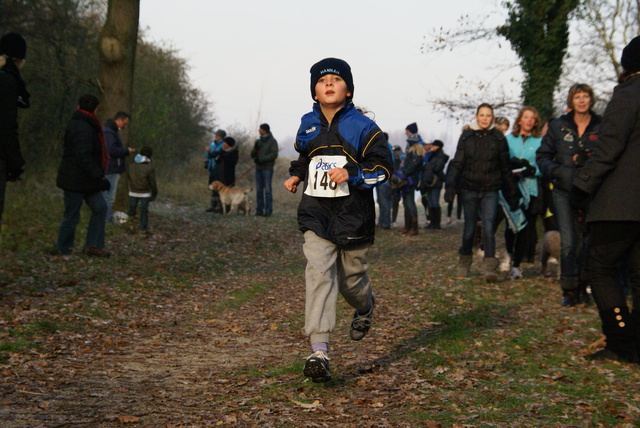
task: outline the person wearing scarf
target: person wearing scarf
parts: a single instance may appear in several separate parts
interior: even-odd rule
[[[29,108],[29,94],[26,89],[26,85],[20,74],[20,68],[24,65],[26,54],[26,41],[22,36],[16,33],[7,33],[0,38],[0,222],[2,218],[6,185],[7,181],[17,181],[22,173],[25,162],[21,153],[18,132],[18,124],[17,117],[18,108]]]
[[[105,242],[105,225],[107,206],[101,191],[109,190],[110,185],[105,176],[109,160],[102,125],[96,116],[99,101],[94,95],[86,94],[79,97],[78,108],[74,113],[65,131],[63,152],[56,183],[64,192],[64,215],[58,231],[56,252],[61,255],[70,254],[74,245],[76,227],[80,219],[80,212],[84,200],[92,212],[88,225],[83,253],[90,256],[107,257],[111,254],[104,250]]]

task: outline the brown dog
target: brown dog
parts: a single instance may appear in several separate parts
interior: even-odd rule
[[[209,189],[218,192],[223,210],[223,214],[230,214],[235,211],[235,212],[244,211],[245,216],[250,214],[250,202],[247,194],[253,189],[246,189],[226,186],[221,182],[216,180],[209,184]],[[230,209],[227,213],[227,208],[230,204]]]
[[[548,265],[548,261],[550,257],[554,257],[559,263],[561,255],[561,241],[560,232],[552,230],[553,231],[548,231],[544,234],[540,250],[541,270],[540,274],[546,277],[551,277],[552,275]],[[560,264],[558,264],[557,274],[557,278],[560,278],[561,271],[560,268]]]

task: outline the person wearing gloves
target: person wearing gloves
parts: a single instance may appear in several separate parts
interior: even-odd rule
[[[22,156],[20,146],[18,132],[18,108],[26,108],[30,106],[29,100],[30,96],[26,89],[25,83],[21,76],[20,71],[25,62],[26,52],[26,40],[18,33],[7,33],[0,38],[0,224],[2,219],[6,186],[7,181],[17,181],[24,170],[25,161]]]
[[[83,253],[90,256],[107,257],[111,254],[104,250],[105,242],[105,224],[107,205],[102,192],[110,189],[110,184],[105,175],[109,160],[102,126],[96,115],[99,103],[94,95],[86,94],[79,97],[78,106],[65,130],[62,160],[59,167],[56,183],[64,192],[64,212],[62,221],[59,227],[56,246],[57,253],[63,255],[70,254],[74,245],[76,227],[80,219],[81,208],[84,201],[92,212],[87,228],[86,241]]]

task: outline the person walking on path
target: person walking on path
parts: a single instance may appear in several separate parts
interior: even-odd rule
[[[591,360],[615,360],[640,363],[640,259],[640,149],[640,48],[640,35],[631,41],[623,50],[621,61],[623,72],[604,113],[594,148],[583,167],[576,171],[570,196],[572,205],[580,211],[587,210],[586,221],[590,228],[586,264],[587,279],[597,306],[606,340],[605,348],[586,357]],[[624,292],[618,281],[618,265],[627,258],[633,281],[631,312]]]
[[[481,220],[484,255],[482,272],[486,282],[495,282],[498,278],[496,271],[499,261],[495,256],[495,222],[499,198],[499,191],[503,190],[505,198],[513,210],[518,208],[520,196],[511,171],[508,146],[504,134],[493,126],[493,106],[483,103],[478,107],[475,122],[461,134],[454,157],[449,164],[446,179],[445,201],[451,203],[455,198],[457,189],[459,189],[464,211],[464,228],[461,247],[459,251],[458,277],[468,277],[473,255],[473,244],[477,221]]]
[[[22,157],[18,133],[18,108],[28,108],[30,104],[30,96],[26,89],[26,85],[20,74],[20,70],[25,62],[27,48],[25,39],[18,33],[7,33],[0,38],[0,224],[1,224],[4,206],[6,183],[18,180],[24,170],[25,161]]]
[[[83,200],[92,212],[87,228],[85,246],[82,253],[90,256],[107,257],[111,254],[104,250],[105,242],[105,220],[107,209],[107,204],[102,192],[110,189],[110,184],[105,175],[109,160],[102,124],[96,117],[99,101],[94,95],[86,94],[79,97],[78,106],[65,131],[62,160],[59,167],[56,183],[64,192],[64,212],[62,221],[59,227],[56,247],[57,253],[63,255],[70,254],[74,244],[76,227],[79,222]]]
[[[128,126],[130,119],[130,114],[119,110],[112,119],[107,119],[104,124],[103,129],[104,134],[110,159],[108,167],[105,176],[110,184],[110,190],[103,192],[107,203],[107,222],[113,222],[112,206],[115,201],[117,190],[121,175],[126,171],[126,157],[135,152],[135,148],[125,147],[122,140],[119,132]]]
[[[350,328],[350,338],[357,341],[366,337],[371,325],[375,301],[368,274],[367,254],[374,240],[375,228],[375,205],[372,188],[389,179],[393,171],[391,155],[382,132],[374,122],[358,111],[352,102],[354,87],[351,69],[344,60],[327,57],[311,67],[311,95],[316,103],[311,112],[303,116],[295,144],[299,157],[291,163],[289,179],[284,182],[284,188],[295,194],[300,183],[304,180],[304,189],[298,210],[298,225],[304,236],[303,251],[307,260],[306,273],[305,333],[310,337],[312,353],[305,362],[304,374],[314,382],[326,382],[331,380],[328,343],[335,326],[337,295],[341,294],[355,310]]]
[[[254,160],[256,168],[255,178],[256,182],[256,196],[257,200],[256,213],[257,216],[263,216],[267,217],[271,215],[273,210],[272,191],[272,180],[275,161],[278,155],[278,144],[271,132],[268,124],[265,123],[260,125],[259,130],[260,137],[256,140],[250,157]]]

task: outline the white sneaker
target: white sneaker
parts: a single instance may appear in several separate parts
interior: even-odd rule
[[[509,274],[509,278],[512,279],[520,279],[523,277],[521,269],[518,267],[512,267],[510,272]]]

